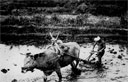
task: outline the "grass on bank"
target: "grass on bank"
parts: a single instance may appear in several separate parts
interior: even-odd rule
[[[50,25],[57,26],[65,26],[63,27],[70,26],[93,26],[97,27],[102,26],[100,27],[115,28],[120,27],[120,19],[119,17],[115,17],[101,16],[95,16],[90,14],[76,15],[71,15],[68,17],[65,16],[67,15],[61,15],[55,14],[49,15],[35,14],[37,15],[27,16],[29,15],[25,16],[14,16],[12,15],[7,17],[3,20],[1,22],[1,26],[6,25],[12,25],[23,26],[27,25],[30,26],[28,25],[42,26],[46,26]]]

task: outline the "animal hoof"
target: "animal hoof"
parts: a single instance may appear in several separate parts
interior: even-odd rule
[[[76,68],[71,70],[73,71],[72,74],[75,75],[80,75],[81,74],[81,70]]]

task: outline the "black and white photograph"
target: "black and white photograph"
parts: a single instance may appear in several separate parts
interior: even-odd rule
[[[0,0],[0,82],[128,82],[128,0]]]

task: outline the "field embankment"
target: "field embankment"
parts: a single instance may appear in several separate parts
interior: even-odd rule
[[[29,1],[23,0],[2,0],[1,2],[0,0],[1,5],[0,6],[0,11],[1,37],[1,41],[0,43],[11,44],[45,44],[49,42],[50,41],[49,32],[55,32],[54,36],[57,32],[61,32],[59,38],[65,41],[74,41],[82,43],[84,42],[88,42],[92,41],[92,38],[99,35],[103,37],[108,42],[125,42],[125,44],[128,40],[127,41],[128,35],[127,37],[128,32],[127,25],[128,21],[127,10],[127,1],[125,0],[124,1],[120,0],[107,1],[101,0],[92,0],[88,1],[78,0],[36,0],[38,1],[33,0]]]
[[[101,29],[91,28],[92,29],[85,27],[79,27],[75,28],[71,27],[59,27],[53,28],[49,27],[41,28],[29,29],[27,29],[31,27],[23,27],[25,28],[11,28],[11,30],[13,29],[14,32],[12,33],[10,32],[1,33],[2,37],[2,39],[1,39],[3,43],[12,44],[10,43],[19,44],[34,44],[36,45],[45,44],[49,43],[51,38],[49,34],[49,32],[53,32],[55,37],[57,34],[57,32],[60,32],[59,39],[61,39],[66,42],[71,41],[75,41],[80,43],[84,43],[91,42],[95,36],[100,36],[104,38],[107,42],[111,43],[115,42],[119,43],[117,42],[126,43],[127,41],[127,36],[128,30],[126,29],[103,29],[99,28]],[[7,30],[9,31],[9,29]]]
[[[49,32],[53,32],[54,36],[56,36],[57,32],[60,32],[59,39],[61,39],[65,41],[66,42],[71,41],[75,41],[81,43],[92,42],[94,36],[102,36],[106,41],[111,43],[116,42],[126,43],[128,41],[127,39],[128,29],[126,28],[122,28],[120,24],[120,18],[118,17],[99,16],[95,16],[90,14],[78,15],[57,15],[59,14],[46,15],[36,14],[38,15],[26,16],[9,16],[3,17],[3,19],[1,22],[1,39],[2,43],[9,44],[36,44],[34,45],[46,44],[50,42],[50,39]]]

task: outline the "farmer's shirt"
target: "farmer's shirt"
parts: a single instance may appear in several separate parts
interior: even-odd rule
[[[105,43],[103,40],[100,42],[95,42],[94,47],[96,47],[96,51],[98,51],[102,50],[102,51],[106,48]]]

